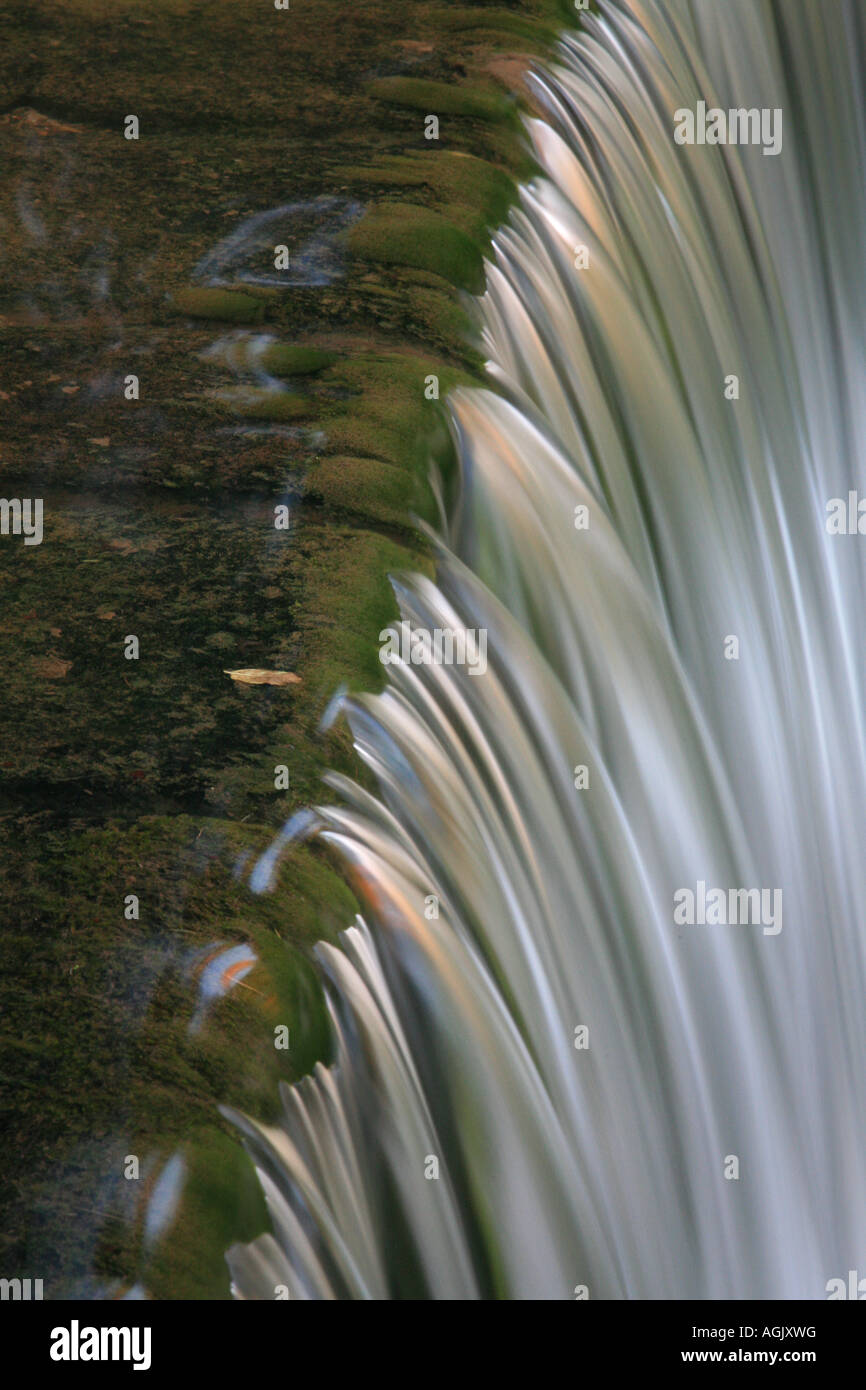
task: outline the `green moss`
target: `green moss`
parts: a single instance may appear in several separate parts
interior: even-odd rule
[[[446,114],[464,116],[487,121],[503,120],[513,107],[503,92],[491,87],[486,90],[477,83],[470,87],[425,79],[395,76],[378,79],[369,85],[370,95],[382,101],[438,115]]]
[[[387,575],[408,569],[432,573],[430,561],[417,538],[407,536],[403,544],[370,532],[332,523],[318,532],[308,529],[306,555],[314,554],[310,547],[328,544],[334,533],[340,538],[346,572],[323,565],[310,565],[301,621],[305,655],[304,666],[308,688],[320,710],[341,683],[353,690],[381,689],[384,671],[378,657],[378,633],[396,617],[395,598]],[[346,573],[352,581],[346,584]]]
[[[558,35],[561,25],[550,20],[551,5],[544,5],[538,17],[523,16],[502,8],[490,7],[480,10],[467,7],[457,7],[441,16],[440,23],[444,31],[482,35],[500,47],[513,47],[514,37],[521,39],[534,51],[546,51]],[[571,0],[559,0],[564,19],[574,14]]]
[[[295,420],[311,414],[315,408],[309,399],[289,392],[274,389],[239,386],[235,387],[219,388],[211,393],[211,398],[220,408],[248,419],[277,422]]]
[[[354,256],[382,264],[415,267],[433,272],[456,286],[479,293],[483,284],[483,264],[480,250],[473,239],[440,214],[408,203],[380,203],[369,211],[349,232],[349,246]]]
[[[178,1216],[151,1261],[140,1272],[151,1296],[160,1299],[228,1299],[230,1291],[225,1252],[234,1242],[251,1240],[268,1228],[267,1210],[252,1164],[235,1136],[212,1130],[195,1133],[183,1149],[189,1165]]]
[[[486,241],[488,232],[503,222],[516,197],[516,184],[510,175],[484,159],[458,151],[429,151],[421,160],[417,156],[392,155],[362,169],[347,167],[339,169],[340,176],[353,181],[362,179],[368,186],[418,190],[418,199],[426,208],[432,206],[469,235]]]
[[[337,361],[337,354],[313,347],[282,343],[273,343],[262,353],[261,362],[264,369],[278,376],[289,376],[310,375],[320,372]]]
[[[262,298],[237,291],[212,288],[188,288],[175,293],[173,302],[176,311],[189,317],[239,324],[261,323],[265,315],[265,303]]]
[[[479,372],[483,364],[483,356],[473,344],[476,333],[474,321],[466,309],[453,295],[445,293],[435,285],[418,285],[410,282],[407,276],[403,297],[408,320],[419,337],[427,343],[431,349],[462,361]]]
[[[396,467],[403,474],[403,520],[411,510],[431,520],[435,517],[428,480],[430,464],[435,462],[447,475],[453,466],[452,445],[442,404],[451,389],[474,382],[470,374],[440,359],[408,353],[359,353],[344,359],[332,375],[354,393],[341,412],[328,421],[329,447],[357,459],[369,455]],[[396,481],[392,479],[388,491],[389,519],[398,519],[390,509],[397,506]],[[433,387],[433,377],[438,383],[438,398],[427,398]],[[356,476],[353,484],[357,509],[360,479]],[[327,473],[330,486],[337,484],[333,471]],[[375,508],[375,499],[371,497],[369,505]]]
[[[311,467],[306,478],[306,495],[334,507],[388,524],[403,526],[410,526],[405,473],[397,467],[374,459],[339,456],[321,459]]]

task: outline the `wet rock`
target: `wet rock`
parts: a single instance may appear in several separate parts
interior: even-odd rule
[[[329,285],[344,272],[337,235],[361,217],[362,205],[351,199],[324,195],[317,198],[294,202],[258,213],[245,220],[198,263],[193,276],[215,287],[238,282],[273,288]],[[286,269],[275,269],[275,248],[287,247],[289,265]]]

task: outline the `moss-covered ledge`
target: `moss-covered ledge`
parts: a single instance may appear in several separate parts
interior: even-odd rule
[[[324,1015],[309,950],[349,922],[355,904],[337,869],[316,845],[295,849],[281,862],[277,893],[251,894],[247,872],[286,818],[318,797],[325,767],[363,776],[341,724],[321,735],[320,717],[335,689],[380,686],[376,634],[394,615],[388,572],[431,564],[410,515],[431,515],[428,459],[450,466],[442,403],[452,385],[479,377],[462,296],[480,287],[483,250],[528,168],[518,117],[522,72],[572,10],[564,0],[515,0],[505,4],[300,0],[281,13],[263,0],[67,0],[0,12],[0,198],[6,270],[0,290],[3,419],[0,455],[3,496],[44,498],[46,535],[38,548],[0,539],[5,730],[0,750],[3,1193],[2,1272],[44,1278],[46,1296],[143,1286],[151,1297],[227,1297],[224,1248],[261,1230],[265,1218],[247,1161],[216,1107],[224,1102],[266,1117],[275,1103],[276,1080],[297,1078],[326,1050]],[[285,284],[258,284],[235,265],[216,278],[195,271],[217,247],[262,210],[309,205],[310,225],[287,214],[288,259],[303,270],[307,241],[333,216],[322,284],[288,270]],[[215,946],[252,948],[257,963],[195,1022],[203,972]],[[147,1242],[147,1217],[173,1154],[184,1159],[182,1198],[168,1232]],[[293,686],[243,686],[224,674],[242,666],[294,671]],[[142,1159],[137,1181],[123,1179],[128,1155]],[[130,112],[141,121],[138,141],[122,136]],[[291,1047],[274,1048],[274,1028],[286,1025]],[[289,507],[289,528],[275,529],[275,506]],[[130,633],[140,641],[137,661],[124,655]]]

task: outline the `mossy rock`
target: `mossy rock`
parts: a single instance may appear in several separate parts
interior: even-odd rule
[[[211,393],[210,399],[221,409],[249,419],[276,422],[292,421],[310,415],[314,408],[313,403],[306,398],[289,392],[274,389],[240,386],[220,388]]]
[[[513,105],[503,93],[493,88],[485,89],[476,84],[469,88],[427,79],[394,76],[378,79],[371,83],[368,90],[372,96],[389,103],[430,113],[464,116],[480,120],[495,121],[507,118]]]
[[[479,293],[483,287],[483,261],[481,250],[472,238],[439,213],[409,203],[378,203],[348,233],[348,244],[353,255],[370,261],[431,271],[460,288]]]
[[[371,456],[396,466],[404,476],[404,512],[411,507],[429,517],[428,468],[432,459],[442,469],[448,469],[453,457],[442,402],[459,385],[476,384],[470,374],[432,356],[426,358],[409,352],[357,353],[342,360],[331,376],[354,394],[341,413],[332,415],[327,426],[329,447],[355,459]],[[438,399],[428,399],[426,392],[429,377],[438,378]],[[406,481],[406,473],[414,474],[414,485]]]
[[[179,1214],[143,1274],[147,1290],[152,1298],[178,1300],[226,1300],[230,1294],[230,1279],[224,1256],[228,1247],[236,1242],[246,1243],[269,1228],[264,1199],[251,1162],[236,1137],[214,1130],[201,1130],[183,1148],[189,1167]]]
[[[50,1298],[84,1275],[144,1283],[151,1297],[227,1297],[224,1246],[262,1230],[261,1198],[220,1103],[272,1120],[280,1081],[290,1082],[331,1056],[327,1016],[309,949],[350,923],[358,905],[323,844],[294,846],[280,867],[276,892],[252,895],[237,870],[293,811],[325,798],[320,773],[330,767],[374,787],[343,720],[321,735],[318,720],[340,683],[356,691],[382,688],[377,635],[397,614],[388,573],[433,570],[433,558],[409,517],[431,515],[426,471],[432,453],[448,486],[446,412],[423,394],[426,374],[439,375],[441,400],[480,365],[455,285],[477,290],[487,231],[505,216],[511,177],[524,178],[530,165],[515,108],[500,86],[511,70],[491,55],[536,52],[535,36],[574,10],[570,0],[499,0],[498,4],[316,0],[279,16],[267,0],[204,7],[198,0],[33,1],[1,21],[0,135],[21,151],[53,244],[50,268],[19,227],[13,178],[1,196],[8,270],[2,339],[16,388],[4,411],[7,475],[27,474],[35,447],[54,481],[100,497],[93,507],[46,493],[46,546],[3,551],[8,593],[7,725],[17,734],[0,787],[5,808],[1,1006],[4,1017],[4,1219],[0,1249],[6,1267],[46,1269]],[[328,286],[284,288],[198,281],[192,268],[240,220],[274,204],[284,169],[291,168],[292,199],[312,199],[346,184],[374,211],[356,229],[357,264]],[[189,1175],[176,1223],[143,1268],[131,1232],[108,1229],[92,1265],[88,1230],[99,1226],[107,1162],[116,1152],[169,1155],[182,1147]],[[273,375],[311,377],[309,399],[283,391],[222,398],[229,419],[216,419],[212,369],[199,358],[225,325],[255,329],[266,319],[279,337],[263,364]],[[105,262],[104,227],[111,226],[111,279],[142,363],[142,403],[81,389],[105,363],[104,323],[92,317],[91,271]],[[193,999],[177,963],[215,938],[254,946],[260,965],[212,1010],[200,1035],[188,1035]],[[229,683],[225,666],[296,668],[304,682],[290,693]],[[289,420],[318,411],[330,451],[322,456],[306,430],[233,427],[241,420]],[[17,101],[37,107],[45,158],[33,159],[33,130],[8,109]],[[275,540],[272,503],[293,499],[291,543]],[[427,78],[367,78],[402,70],[407,39]],[[125,142],[119,112],[142,112],[142,141]],[[443,115],[441,146],[422,139],[425,113]],[[121,909],[127,892],[141,896],[142,921],[126,922]],[[122,659],[123,633],[141,636],[141,663]],[[273,1048],[274,1023],[291,1023],[291,1052]],[[275,764],[291,767],[291,791],[274,794]],[[58,159],[69,176],[58,204],[52,196]],[[52,677],[45,659],[73,661],[64,677]],[[307,345],[340,342],[339,356]]]
[[[173,305],[177,312],[193,318],[240,324],[261,323],[265,316],[265,302],[262,297],[231,290],[212,288],[189,288],[177,292],[173,297]]]
[[[192,1297],[198,1278],[201,1297],[227,1296],[222,1255],[227,1243],[255,1235],[263,1219],[237,1141],[216,1106],[226,1103],[271,1120],[276,1112],[278,1081],[293,1081],[328,1051],[327,1021],[309,949],[321,937],[332,939],[357,908],[351,894],[316,847],[296,846],[278,868],[278,891],[254,896],[234,872],[240,853],[259,854],[273,837],[266,826],[167,815],[87,831],[67,839],[42,834],[43,859],[34,866],[7,835],[1,844],[18,883],[18,901],[5,907],[1,1006],[9,1026],[3,1041],[4,1106],[17,1117],[9,1142],[7,1219],[27,1197],[28,1185],[48,1191],[58,1219],[48,1229],[37,1221],[29,1234],[31,1255],[50,1274],[49,1297],[60,1297],[88,1272],[129,1283],[137,1276],[134,1245],[106,1229],[91,1249],[124,1153],[167,1155],[182,1145],[191,1163],[178,1225],[157,1252],[156,1266],[145,1271],[146,1286],[157,1296]],[[214,1002],[199,1033],[188,1032],[199,995],[184,973],[185,959],[215,941],[251,944],[260,960],[241,987]],[[132,890],[140,897],[141,919],[124,920],[124,895]],[[280,1052],[272,1044],[275,1023],[290,1025],[290,1049]],[[171,1275],[178,1258],[184,1274]]]
[[[264,369],[278,376],[294,376],[315,374],[334,364],[338,359],[338,354],[313,347],[282,343],[274,343],[265,350],[260,359]]]
[[[308,566],[309,582],[302,607],[301,630],[305,656],[305,685],[313,701],[323,710],[337,688],[345,683],[351,691],[381,690],[385,671],[379,659],[378,633],[394,620],[397,606],[388,576],[394,573],[420,571],[432,576],[433,562],[419,539],[408,532],[400,542],[350,525],[341,526],[331,519],[319,529],[308,522],[297,548]],[[340,539],[343,556],[342,568],[326,568],[316,563],[323,546],[330,555],[334,535]],[[345,584],[345,573],[352,574],[352,585]]]
[[[388,155],[374,165],[361,169],[341,166],[337,172],[341,178],[356,181],[362,178],[367,185],[377,185],[381,189],[393,187],[403,190],[417,188],[428,210],[431,204],[454,224],[472,236],[486,241],[489,231],[503,223],[516,199],[516,183],[508,173],[486,160],[464,152],[443,150],[426,153],[423,161],[413,155]]]
[[[525,41],[533,50],[546,51],[558,35],[560,26],[551,20],[550,13],[556,7],[546,4],[542,7],[543,13],[538,18],[513,13],[503,8],[487,7],[483,9],[463,7],[458,7],[441,16],[439,23],[444,32],[483,34],[485,41],[493,41],[499,47],[513,48],[513,39],[517,37]],[[575,13],[572,0],[559,0],[559,8],[564,19],[574,19]]]
[[[391,464],[376,459],[344,457],[321,458],[309,471],[306,480],[306,496],[340,509],[387,524],[408,527],[412,525],[407,505],[405,472]]]

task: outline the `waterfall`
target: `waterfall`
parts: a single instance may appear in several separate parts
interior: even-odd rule
[[[486,671],[459,664],[392,663],[382,695],[344,700],[343,711],[379,794],[332,776],[337,805],[317,808],[315,832],[340,852],[365,913],[336,946],[319,947],[334,1034],[334,1063],[284,1091],[282,1123],[267,1128],[236,1115],[268,1199],[273,1232],[227,1256],[239,1298],[823,1298],[828,1280],[866,1265],[866,958],[863,932],[866,897],[866,660],[859,639],[866,571],[851,493],[866,474],[866,157],[866,8],[852,0],[604,0],[531,79],[538,113],[526,126],[540,170],[495,238],[477,316],[494,389],[460,389],[449,402],[461,471],[460,494],[436,538],[437,576],[395,579],[400,615],[414,630],[487,633]],[[676,142],[676,111],[752,109],[783,113],[783,145]],[[829,527],[835,498],[855,517],[852,536]]]

